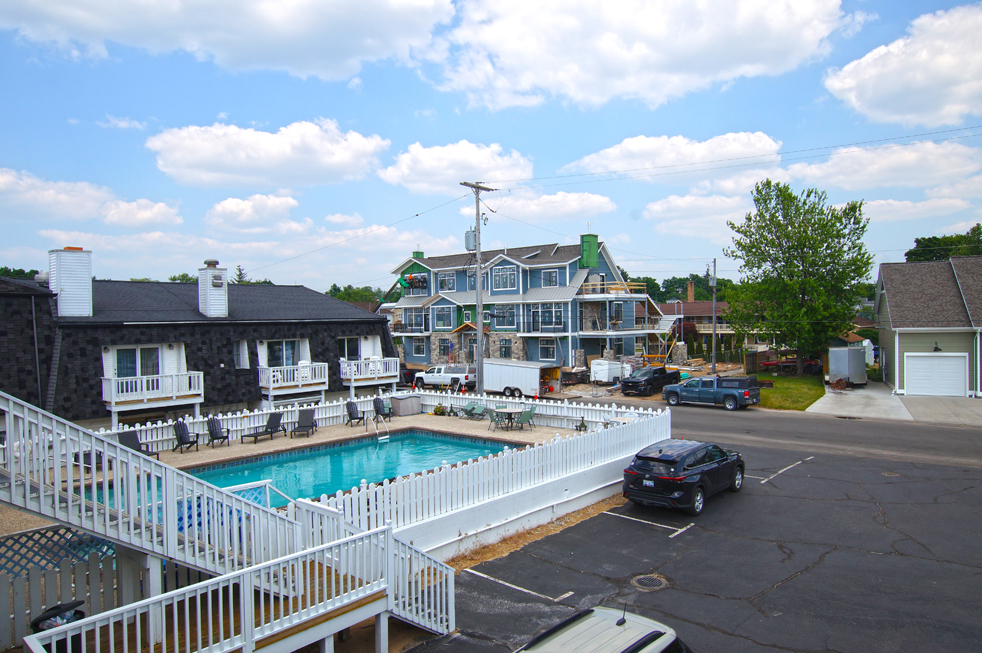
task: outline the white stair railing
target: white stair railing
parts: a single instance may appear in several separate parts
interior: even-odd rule
[[[270,510],[127,448],[0,391],[0,408],[6,421],[6,438],[0,446],[0,502],[151,554],[163,556],[188,566],[219,575],[291,554],[303,547],[298,523],[281,513]]]

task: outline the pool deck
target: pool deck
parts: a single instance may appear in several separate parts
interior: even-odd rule
[[[298,436],[292,438],[280,432],[271,440],[267,437],[260,439],[258,443],[237,441],[230,445],[200,446],[198,451],[192,450],[181,453],[166,451],[160,452],[160,461],[176,468],[186,470],[218,463],[222,463],[335,442],[376,436],[374,428],[369,424],[367,432],[362,425],[351,426],[339,425],[320,427],[310,437]],[[390,432],[413,429],[493,440],[519,446],[546,442],[557,436],[574,435],[574,430],[540,426],[533,428],[488,431],[489,421],[485,419],[479,421],[454,417],[420,414],[411,416],[395,417],[387,423]],[[207,440],[207,436],[202,436],[202,441]]]
[[[257,443],[236,441],[231,444],[212,447],[202,444],[197,451],[193,450],[183,453],[160,451],[160,461],[176,468],[186,470],[218,463],[251,458],[258,456],[353,439],[376,436],[374,428],[369,424],[367,433],[364,426],[335,425],[320,427],[310,437],[298,436],[291,438],[279,431],[274,439],[264,438]],[[411,416],[396,417],[387,422],[390,432],[413,429],[493,440],[516,446],[547,442],[555,437],[576,434],[574,430],[540,426],[518,430],[507,430],[488,431],[488,419],[478,421],[453,417],[420,414]],[[4,506],[0,506],[0,536],[52,524],[44,519]],[[202,442],[208,440],[206,435],[201,437]]]

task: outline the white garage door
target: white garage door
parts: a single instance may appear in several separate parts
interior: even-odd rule
[[[907,395],[959,396],[968,396],[968,354],[915,354],[907,353],[905,357],[905,386]]]

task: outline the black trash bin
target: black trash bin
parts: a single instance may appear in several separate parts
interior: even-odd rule
[[[31,621],[32,633],[36,634],[71,622],[86,618],[84,611],[77,609],[85,603],[82,599],[53,606]],[[82,640],[80,634],[71,635],[71,651],[68,650],[67,638],[56,640],[53,652],[50,646],[44,646],[48,653],[82,653]],[[61,623],[45,623],[53,620]]]

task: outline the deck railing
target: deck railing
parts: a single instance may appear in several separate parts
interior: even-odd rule
[[[329,364],[313,362],[305,365],[270,367],[259,367],[259,386],[264,389],[271,390],[293,387],[327,386],[329,379]]]
[[[618,317],[611,317],[603,316],[595,317],[580,315],[578,321],[578,327],[580,332],[610,332],[640,330],[658,330],[662,319],[656,316]]]
[[[374,379],[385,377],[397,378],[399,374],[399,358],[382,358],[352,361],[340,361],[340,375],[342,380],[351,381]]]
[[[419,334],[429,332],[431,329],[429,316],[427,315],[421,320],[414,320],[410,322],[395,322],[390,326],[392,333],[411,333]]]
[[[96,434],[0,391],[0,411],[5,412],[6,436],[0,447],[0,502],[151,554],[162,555],[186,565],[215,573],[224,573],[295,552],[299,546],[299,524],[280,513],[266,509],[204,481],[120,445],[107,434]]]
[[[582,284],[578,293],[582,295],[593,294],[636,294],[643,295],[647,293],[647,287],[645,283],[641,282],[622,282],[606,281],[604,282],[587,282]]]
[[[187,373],[116,378],[102,377],[102,389],[103,401],[113,406],[123,403],[147,402],[185,398],[190,402],[203,400],[203,372],[185,372]]]
[[[245,653],[255,650],[257,642],[310,619],[377,593],[380,600],[394,573],[393,557],[394,545],[391,528],[380,528],[287,556],[119,608],[25,638],[25,645],[34,653],[53,651],[72,653],[111,651],[118,653],[138,653],[149,650],[174,651],[178,653],[212,651],[216,653],[240,648]]]

